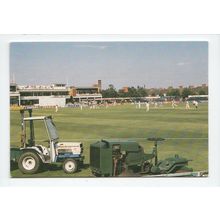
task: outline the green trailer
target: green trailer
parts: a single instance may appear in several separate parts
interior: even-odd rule
[[[177,155],[173,157],[168,158],[164,160],[158,160],[157,147],[158,141],[162,141],[165,139],[159,138],[149,138],[148,141],[154,141],[154,145],[152,153],[146,154],[141,146],[136,141],[108,140],[102,140],[97,142],[90,145],[90,166],[92,173],[96,176],[116,176],[125,175],[125,176],[137,174],[143,174],[154,175],[175,173],[182,172],[192,172],[192,169],[187,167],[189,159],[188,160]]]

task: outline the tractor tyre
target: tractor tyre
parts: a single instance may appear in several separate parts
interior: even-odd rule
[[[24,174],[34,174],[38,172],[40,168],[41,164],[41,160],[37,154],[33,152],[24,152],[20,157],[18,161],[18,166],[20,171]]]
[[[70,174],[75,173],[78,169],[78,164],[76,160],[72,159],[66,159],[63,163],[63,169],[65,173]]]

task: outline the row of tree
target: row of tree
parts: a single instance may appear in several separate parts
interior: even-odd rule
[[[139,86],[135,88],[136,87],[128,87],[126,90],[122,89],[118,90],[111,84],[110,83],[109,87],[101,92],[103,97],[103,98],[107,98],[126,97],[137,97],[156,96],[162,96],[160,97],[166,96],[170,96],[186,98],[190,95],[208,95],[208,86],[202,85],[204,86],[190,87],[183,87],[175,88],[171,87],[165,88],[153,88],[149,89],[142,87]]]

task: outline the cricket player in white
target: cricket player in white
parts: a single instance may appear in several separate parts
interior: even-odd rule
[[[176,106],[175,102],[176,101],[172,100],[172,108],[174,109]]]
[[[190,109],[189,101],[186,101],[186,104],[185,109]]]
[[[198,102],[197,101],[193,101],[193,105],[195,105],[196,110],[198,107]]]
[[[150,107],[149,102],[146,102],[146,111],[147,113],[150,109]]]
[[[58,105],[56,105],[55,108],[55,112],[58,112]]]

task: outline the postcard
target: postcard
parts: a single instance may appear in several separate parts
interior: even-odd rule
[[[31,177],[158,177],[208,177],[208,92],[208,59],[209,45],[208,41],[128,41],[48,42],[10,42],[10,174],[12,178]]]

